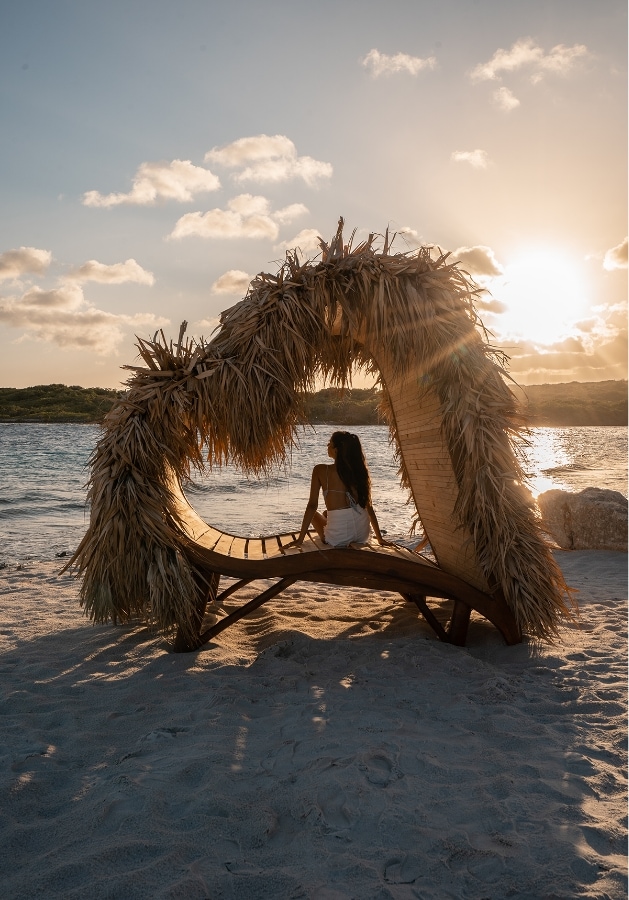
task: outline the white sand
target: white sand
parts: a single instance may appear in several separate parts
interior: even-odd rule
[[[475,620],[466,650],[438,643],[411,607],[393,596],[300,584],[224,634],[200,653],[175,656],[139,628],[90,625],[77,605],[77,584],[67,576],[57,578],[54,564],[29,564],[0,571],[1,780],[0,813],[0,895],[4,898],[253,898],[313,898],[317,900],[407,898],[626,898],[626,690],[627,554],[591,552],[557,554],[569,582],[580,589],[582,629],[564,628],[561,644],[536,651],[530,644],[508,648],[489,624]]]

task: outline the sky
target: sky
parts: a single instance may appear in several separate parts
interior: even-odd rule
[[[135,336],[150,337],[159,329],[174,339],[184,319],[192,337],[210,337],[221,311],[241,300],[253,275],[276,271],[290,247],[314,258],[319,235],[329,241],[343,215],[347,234],[398,232],[394,248],[402,252],[427,244],[448,252],[487,290],[477,308],[494,344],[509,354],[511,376],[522,385],[627,378],[627,7],[624,0],[377,0],[229,0],[53,0],[0,1],[0,387],[54,383],[118,388],[127,378],[120,366],[137,362]]]

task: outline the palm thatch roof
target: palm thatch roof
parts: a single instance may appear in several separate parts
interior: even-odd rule
[[[410,377],[417,390],[408,402],[422,404],[422,391],[437,400],[443,443],[450,457],[458,488],[451,530],[462,527],[490,590],[501,592],[525,634],[551,640],[562,617],[570,615],[570,595],[541,532],[536,509],[526,490],[518,450],[524,429],[518,404],[507,383],[506,356],[491,346],[473,305],[482,289],[445,254],[425,246],[414,252],[393,253],[387,236],[378,250],[374,234],[354,248],[343,241],[342,220],[330,245],[322,241],[320,261],[300,261],[297,252],[289,252],[276,274],[261,273],[253,279],[243,300],[221,315],[219,332],[208,342],[185,338],[185,322],[174,345],[162,335],[137,343],[144,366],[131,366],[127,393],[107,416],[91,462],[89,527],[71,563],[82,579],[81,603],[94,621],[125,621],[139,617],[169,634],[178,626],[185,634],[194,621],[195,573],[185,555],[187,540],[171,489],[174,477],[181,482],[192,470],[232,462],[250,474],[263,475],[286,460],[304,418],[302,398],[322,375],[333,385],[346,386],[358,365],[380,376],[393,442],[400,451],[391,387]],[[423,516],[403,454],[399,451],[400,476]]]

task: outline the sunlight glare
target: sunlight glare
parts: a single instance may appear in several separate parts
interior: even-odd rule
[[[492,295],[508,307],[499,317],[497,327],[503,337],[524,339],[550,345],[570,335],[575,322],[583,317],[587,303],[584,274],[578,262],[547,250],[534,250],[527,253],[514,263],[506,265],[504,275],[495,281],[491,288]]]

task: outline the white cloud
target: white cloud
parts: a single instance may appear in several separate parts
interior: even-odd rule
[[[603,266],[606,270],[611,271],[617,269],[626,269],[628,265],[628,240],[626,237],[620,244],[606,251],[603,262]]]
[[[284,241],[277,245],[276,249],[285,251],[288,250],[299,250],[304,256],[315,255],[320,252],[320,233],[314,229],[304,229],[291,239]]]
[[[189,160],[174,160],[170,162],[145,162],[140,165],[133,180],[132,190],[128,193],[114,193],[103,195],[94,190],[84,194],[83,202],[86,206],[108,208],[122,204],[143,205],[151,205],[158,199],[170,199],[182,202],[189,202],[198,193],[216,191],[220,186],[219,178],[207,169],[193,165]]]
[[[233,177],[239,183],[250,181],[276,183],[299,177],[309,186],[314,187],[319,180],[330,178],[333,171],[331,164],[316,160],[308,156],[298,156],[294,143],[284,135],[271,136],[263,134],[239,139],[221,148],[215,147],[206,154],[205,161],[210,161],[231,168],[245,168]]]
[[[253,277],[242,270],[228,270],[215,281],[212,285],[212,289],[215,293],[244,295]],[[206,321],[205,324],[210,324]]]
[[[423,245],[423,240],[418,231],[409,227],[405,226],[397,230],[396,235],[400,237],[407,245],[408,247],[417,248]]]
[[[300,203],[293,203],[277,211],[273,214],[273,218],[282,224],[290,222],[302,215],[307,214],[309,211],[305,205]]]
[[[472,151],[454,151],[451,155],[451,159],[456,162],[462,162],[469,163],[473,168],[486,169],[489,164],[489,158],[487,152],[481,149],[476,149]]]
[[[102,356],[113,353],[124,337],[124,328],[149,327],[153,330],[168,325],[170,321],[152,314],[116,315],[86,305],[80,285],[67,285],[50,291],[42,291],[36,288],[29,290],[20,298],[6,298],[0,300],[0,322],[11,327],[24,329],[25,333],[20,340],[30,339],[52,343],[65,349],[89,349]]]
[[[531,81],[536,84],[548,73],[567,75],[589,53],[585,45],[574,45],[570,47],[561,44],[554,47],[547,53],[529,37],[516,41],[509,50],[501,49],[497,50],[489,61],[478,65],[472,71],[470,76],[473,81],[495,80],[505,73],[527,68],[531,71]]]
[[[296,155],[296,148],[293,142],[287,137],[283,135],[270,136],[264,134],[256,136],[241,138],[221,148],[216,147],[206,153],[205,161],[216,162],[227,167],[238,167],[253,162],[280,157],[292,157]]]
[[[210,318],[204,318],[193,323],[195,330],[203,329],[207,330],[208,334],[212,334],[220,325],[220,317],[214,317]]]
[[[135,283],[152,286],[155,281],[154,275],[141,267],[135,259],[131,258],[122,263],[107,265],[94,260],[89,260],[77,269],[72,271],[68,276],[71,280],[83,283],[90,281],[105,284],[112,284]]]
[[[29,247],[22,247],[6,251],[0,255],[0,280],[14,279],[26,273],[41,274],[47,269],[53,259],[50,251]]]
[[[170,237],[174,239],[180,239],[193,236],[207,238],[229,239],[240,238],[267,238],[273,240],[277,237],[279,230],[277,224],[267,216],[254,215],[249,217],[245,217],[231,210],[223,210],[216,208],[205,213],[197,212],[189,213],[180,218],[175,225]]]
[[[483,315],[486,313],[490,313],[494,315],[499,315],[507,311],[508,308],[504,302],[499,300],[488,292],[486,292],[476,297],[474,302],[476,307],[482,311]]]
[[[197,212],[185,214],[177,222],[169,238],[179,239],[191,236],[225,239],[236,238],[265,238],[276,241],[279,233],[278,223],[290,222],[298,216],[308,212],[307,208],[302,204],[292,204],[277,211],[271,211],[269,201],[261,195],[241,194],[229,201],[226,209],[216,208],[205,213]]]
[[[505,86],[502,86],[494,92],[493,97],[495,103],[498,108],[505,112],[509,112],[521,105],[517,97]]]
[[[83,291],[79,285],[68,284],[51,290],[43,290],[37,287],[30,288],[23,296],[20,302],[20,308],[25,309],[52,310],[72,310],[80,308],[84,303]]]
[[[460,261],[468,272],[473,276],[492,277],[496,277],[504,274],[504,269],[496,259],[494,252],[491,248],[484,245],[476,245],[472,247],[461,247],[455,250],[452,254],[453,258]]]
[[[422,58],[400,53],[389,55],[384,54],[374,48],[361,60],[362,65],[370,70],[373,77],[378,77],[403,72],[410,74],[414,76],[424,69],[434,69],[437,63],[435,57]]]
[[[279,232],[278,226],[269,215],[269,205],[266,198],[245,194],[230,200],[226,210],[216,208],[205,213],[197,212],[189,213],[181,217],[177,222],[170,237],[176,239],[192,236],[223,239],[238,238],[267,238],[275,241]]]

